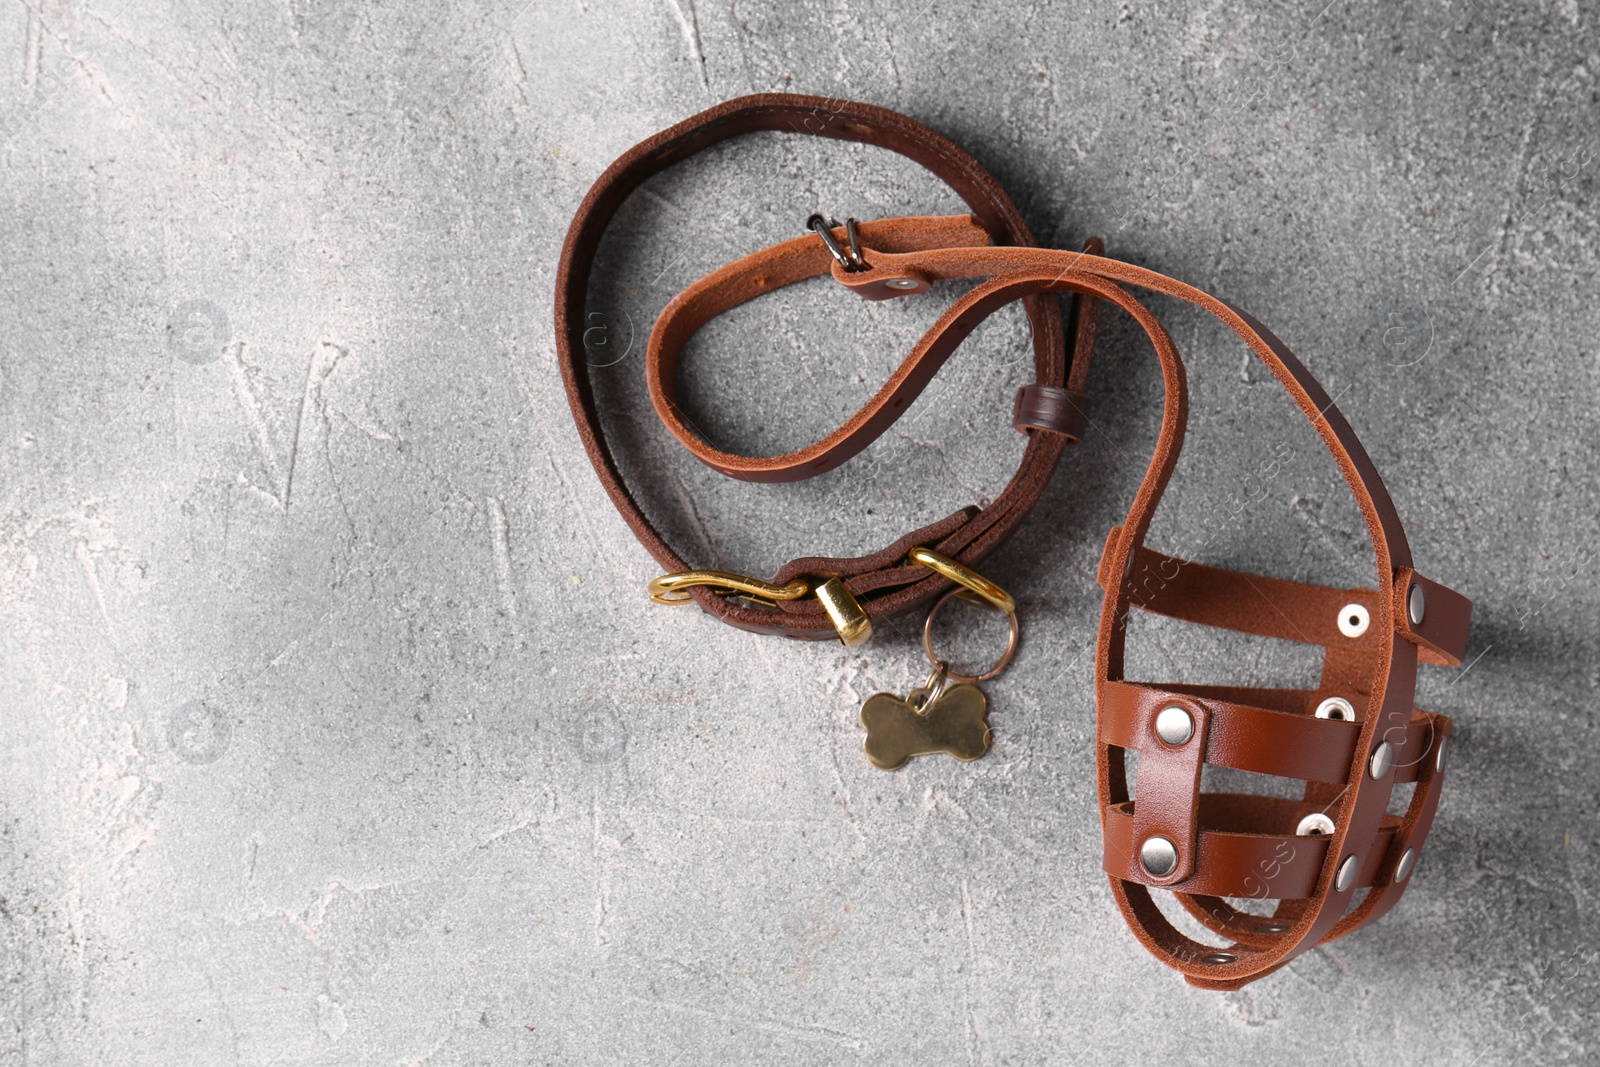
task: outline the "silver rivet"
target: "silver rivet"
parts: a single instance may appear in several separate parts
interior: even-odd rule
[[[1155,721],[1155,729],[1161,740],[1170,745],[1177,746],[1185,744],[1194,734],[1193,718],[1188,711],[1178,706],[1168,706],[1160,711]]]
[[[1261,928],[1262,932],[1277,933],[1287,932],[1290,928],[1288,924],[1274,921],[1262,924]]]
[[[1141,847],[1140,854],[1141,863],[1147,872],[1157,878],[1165,877],[1177,867],[1178,855],[1176,847],[1170,839],[1160,836],[1152,836],[1145,841]]]
[[[1407,608],[1410,621],[1413,626],[1419,625],[1423,622],[1425,615],[1426,600],[1423,588],[1417,584],[1413,584],[1409,591],[1407,602]]]
[[[1374,749],[1369,764],[1369,773],[1373,779],[1381,779],[1388,773],[1391,768],[1393,760],[1393,752],[1389,743],[1383,741]]]
[[[1322,812],[1313,812],[1304,817],[1298,824],[1296,832],[1297,836],[1322,836],[1331,835],[1335,830],[1335,825],[1332,819]]]
[[[1236,961],[1236,957],[1232,954],[1224,952],[1217,952],[1203,956],[1203,962],[1210,964],[1221,965],[1230,964]]]
[[[1341,864],[1336,874],[1335,889],[1342,892],[1349,888],[1354,881],[1359,864],[1356,856],[1351,853]]]
[[[1314,715],[1319,718],[1348,721],[1354,721],[1355,713],[1352,703],[1344,698],[1335,696],[1324,699],[1318,706]]]
[[[899,290],[909,290],[917,288],[919,283],[916,279],[910,278],[895,278],[886,280],[883,284],[888,288]]]
[[[1436,758],[1436,772],[1442,772],[1445,760],[1445,752],[1447,737],[1440,737],[1437,747]]]
[[[1341,608],[1338,617],[1338,627],[1345,636],[1353,638],[1360,637],[1368,629],[1370,618],[1367,609],[1359,603],[1350,603]]]
[[[1400,858],[1396,866],[1392,881],[1398,883],[1405,881],[1411,872],[1415,859],[1415,848],[1407,848]]]

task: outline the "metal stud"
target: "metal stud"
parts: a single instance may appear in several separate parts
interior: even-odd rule
[[[1332,819],[1322,812],[1314,812],[1305,816],[1299,823],[1296,830],[1297,836],[1324,836],[1333,834],[1336,828]]]
[[[1410,621],[1413,626],[1421,625],[1425,616],[1426,598],[1422,586],[1414,583],[1410,588],[1407,600],[1407,608]]]
[[[1161,740],[1169,745],[1180,746],[1186,743],[1194,734],[1193,718],[1185,708],[1174,705],[1162,709],[1156,718],[1155,729]]]
[[[1214,952],[1203,957],[1203,962],[1210,964],[1221,965],[1230,964],[1237,961],[1235,955],[1225,952]]]
[[[897,290],[909,290],[917,288],[919,283],[916,279],[910,278],[895,278],[884,280],[885,287]]]
[[[1282,922],[1274,921],[1262,924],[1260,929],[1264,932],[1273,933],[1280,933],[1287,932],[1291,927],[1287,924]]]
[[[1347,721],[1354,721],[1355,713],[1353,705],[1345,698],[1335,696],[1327,698],[1320,703],[1315,712],[1315,717],[1320,718]]]
[[[1158,835],[1148,838],[1142,845],[1140,851],[1141,864],[1150,875],[1157,878],[1167,877],[1178,865],[1178,855],[1176,847],[1170,839]]]
[[[1445,761],[1445,749],[1448,738],[1441,736],[1438,742],[1436,756],[1436,772],[1442,772]]]
[[[1407,848],[1400,858],[1396,866],[1392,880],[1395,884],[1404,882],[1412,871],[1415,859],[1415,848]]]
[[[1383,741],[1374,749],[1369,764],[1369,773],[1374,780],[1381,779],[1391,770],[1393,760],[1393,750],[1389,743]]]
[[[1369,613],[1364,606],[1358,603],[1350,603],[1341,608],[1337,620],[1339,629],[1345,636],[1353,638],[1362,636],[1368,628],[1370,621]]]
[[[1346,891],[1353,883],[1359,866],[1357,855],[1351,854],[1342,862],[1337,871],[1335,882],[1335,889],[1340,892]]]

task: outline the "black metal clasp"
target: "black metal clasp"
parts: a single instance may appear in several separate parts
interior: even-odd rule
[[[869,266],[861,255],[857,220],[852,217],[847,219],[845,225],[849,247],[848,253],[841,247],[831,231],[840,225],[837,220],[831,220],[819,213],[809,216],[806,227],[816,232],[832,256],[846,272],[857,272],[869,270]]]

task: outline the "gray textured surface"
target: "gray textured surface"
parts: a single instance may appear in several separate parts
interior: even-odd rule
[[[29,0],[0,7],[0,741],[0,1064],[962,1063],[1591,1063],[1597,1060],[1596,583],[1596,15],[1576,4],[1214,5],[1181,16],[1149,4],[723,5],[687,0],[458,4],[430,12],[350,4]],[[1223,294],[1271,324],[1334,393],[1387,479],[1424,570],[1477,600],[1469,672],[1424,669],[1420,703],[1458,717],[1454,774],[1412,892],[1386,921],[1231,996],[1194,991],[1146,956],[1116,916],[1098,866],[1088,652],[1098,607],[1091,569],[1149,454],[1159,401],[1154,361],[1123,320],[1110,325],[1093,381],[1100,433],[1065,459],[1047,501],[990,567],[1024,602],[1027,645],[992,693],[998,749],[975,765],[926,759],[890,776],[861,759],[857,702],[922,673],[907,625],[858,654],[749,636],[644,601],[652,564],[605,501],[568,422],[552,355],[551,294],[558,244],[577,201],[608,160],[645,135],[732,94],[783,88],[883,102],[943,130],[992,168],[1048,243],[1102,233],[1115,253]],[[922,173],[883,153],[770,135],[720,149],[651,184],[620,220],[593,302],[620,359],[600,375],[616,432],[665,526],[700,560],[763,575],[798,553],[860,551],[1000,488],[1021,446],[1005,423],[1025,348],[1020,315],[1002,315],[966,346],[913,414],[856,463],[799,487],[732,485],[668,451],[642,400],[639,347],[666,296],[730,257],[794,233],[811,210],[870,216],[954,207]],[[1154,543],[1193,558],[1307,580],[1364,582],[1372,558],[1347,491],[1281,392],[1214,323],[1159,303],[1190,362],[1196,420]],[[865,307],[817,282],[768,298],[708,328],[686,365],[692,410],[720,442],[766,451],[811,441],[867,396],[943,301]],[[1136,631],[1134,673],[1246,684],[1309,679],[1309,653],[1170,626]]]

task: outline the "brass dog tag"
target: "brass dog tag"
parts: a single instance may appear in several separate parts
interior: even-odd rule
[[[872,695],[862,707],[860,720],[867,733],[864,748],[868,759],[877,767],[888,770],[899,768],[911,757],[943,752],[965,762],[984,756],[990,745],[990,732],[987,722],[987,700],[980,689],[970,684],[956,684],[919,706],[918,698],[926,691],[918,690],[905,700],[885,692]]]

